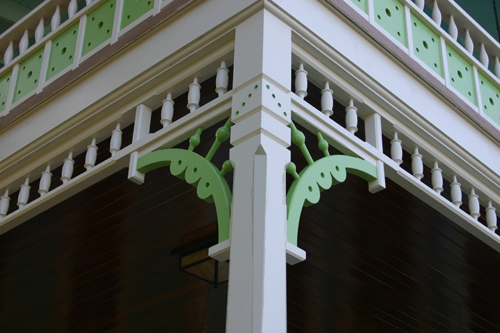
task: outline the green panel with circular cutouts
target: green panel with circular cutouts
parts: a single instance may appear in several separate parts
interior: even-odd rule
[[[38,81],[40,74],[44,50],[43,48],[22,62],[20,64],[13,98],[13,102],[17,101],[38,87]]]
[[[450,78],[451,84],[454,88],[475,105],[477,105],[477,99],[474,87],[474,78],[473,73],[472,66],[457,53],[451,48],[447,45],[447,52],[448,70]]]
[[[426,26],[416,17],[412,14],[412,21],[411,26],[412,30],[414,54],[428,66],[439,75],[443,78],[443,69],[440,49],[439,45],[440,41],[439,37]]]
[[[482,107],[485,114],[487,115],[498,124],[500,125],[500,90],[483,76],[484,75],[479,74],[480,90],[482,102]]]
[[[402,3],[396,0],[375,0],[374,3],[374,9],[375,21],[388,32],[398,41],[405,46],[407,46],[406,31],[405,20],[404,7]]]
[[[124,0],[123,5],[122,18],[120,26],[122,30],[124,28],[149,11],[154,7],[154,0]]]
[[[110,38],[112,34],[114,18],[115,18],[115,10],[116,0],[109,0],[90,14],[87,17],[84,38],[82,48],[82,56],[83,56]]]
[[[54,76],[58,73],[69,66],[73,64],[76,45],[78,33],[79,24],[77,23],[72,27],[52,41],[51,49],[50,54],[46,78],[47,80]]]
[[[352,2],[364,12],[367,13],[367,0],[351,0]]]
[[[7,101],[7,97],[11,81],[11,76],[12,72],[9,72],[9,73],[5,75],[0,78],[0,113],[5,110],[6,105]]]

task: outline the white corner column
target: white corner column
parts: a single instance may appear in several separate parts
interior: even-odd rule
[[[290,161],[290,130],[288,126],[291,120],[289,91],[291,86],[291,29],[266,10],[262,10],[239,25],[236,30],[234,73],[234,91],[232,110],[232,119],[235,124],[232,128],[230,158],[235,167],[233,188],[230,263],[227,320],[226,331],[231,332],[286,332],[287,325],[286,302],[286,166]]]

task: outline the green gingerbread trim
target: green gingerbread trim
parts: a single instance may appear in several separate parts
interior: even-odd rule
[[[224,126],[217,131],[216,140],[206,158],[192,151],[200,142],[201,127],[197,132],[190,140],[190,146],[188,150],[178,149],[166,149],[151,152],[139,158],[137,164],[137,170],[143,174],[161,167],[170,166],[170,172],[179,179],[184,180],[189,184],[196,187],[198,197],[210,203],[215,203],[218,222],[218,233],[219,243],[229,239],[230,235],[230,225],[232,196],[231,191],[224,177],[225,173],[233,169],[231,162],[227,160],[223,165],[221,172],[210,160],[218,146],[229,137],[229,128],[231,124],[230,118]]]
[[[359,158],[343,155],[336,155],[330,156],[328,152],[328,143],[323,138],[320,132],[317,133],[318,139],[318,146],[326,156],[314,162],[305,145],[305,137],[291,122],[292,134],[292,142],[300,148],[309,165],[297,175],[295,165],[291,162],[287,167],[287,172],[293,175],[295,179],[290,188],[287,194],[286,200],[287,204],[287,241],[297,247],[298,231],[302,208],[318,203],[320,199],[320,192],[329,189],[333,186],[345,181],[348,173],[354,174],[369,182],[377,179],[377,167],[366,161]]]

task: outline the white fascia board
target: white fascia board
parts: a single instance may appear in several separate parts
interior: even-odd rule
[[[493,152],[500,152],[499,143],[491,139],[491,137],[435,92],[430,90],[421,80],[402,66],[378,47],[330,10],[326,10],[324,5],[318,1],[295,1],[278,0],[274,1],[279,8],[268,8],[287,21],[298,34],[316,39],[327,51],[341,55],[351,67],[362,74],[360,80],[365,78],[361,88],[369,95],[377,94],[382,106],[387,106],[387,111],[397,118],[413,118],[413,130],[419,132],[424,125],[434,132],[441,133],[451,144],[455,145],[472,156],[476,163],[481,163],[496,174],[500,174],[500,154]],[[343,64],[338,64],[339,68],[345,70]],[[307,11],[303,10],[307,5]],[[401,113],[406,110],[406,114]]]

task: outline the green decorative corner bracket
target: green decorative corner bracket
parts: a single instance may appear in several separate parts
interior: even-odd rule
[[[289,125],[292,130],[292,143],[299,147],[308,164],[298,175],[295,164],[291,161],[285,170],[295,178],[287,194],[286,200],[287,206],[287,241],[297,247],[298,231],[300,218],[303,207],[306,207],[318,203],[320,199],[320,192],[329,189],[333,186],[345,181],[348,173],[358,176],[369,182],[377,179],[377,167],[366,161],[359,158],[343,155],[330,155],[328,151],[329,144],[322,136],[320,132],[317,132],[318,142],[318,147],[326,156],[316,161],[313,160],[305,144],[305,137],[303,133],[297,129],[293,122]]]
[[[139,158],[137,164],[137,170],[142,173],[146,173],[161,167],[170,166],[170,172],[176,177],[197,188],[198,197],[216,206],[219,244],[229,239],[231,215],[232,193],[224,177],[225,174],[233,169],[232,163],[227,159],[223,164],[221,171],[210,161],[222,142],[228,140],[232,122],[230,117],[223,126],[217,130],[215,140],[210,150],[205,157],[194,152],[194,148],[199,145],[203,128],[200,127],[190,140],[190,147],[186,150],[173,148],[154,151]],[[345,181],[348,173],[354,174],[369,182],[377,179],[377,167],[359,158],[343,155],[336,155],[330,156],[328,149],[329,145],[318,131],[318,146],[325,156],[317,161],[313,160],[305,144],[305,136],[292,122],[290,126],[292,130],[292,142],[299,147],[308,164],[298,175],[295,164],[291,161],[285,170],[296,178],[286,196],[287,210],[287,241],[297,247],[298,232],[300,217],[303,208],[318,203],[320,199],[320,192],[328,189],[335,185]]]
[[[195,147],[199,145],[203,128],[198,128],[197,132],[190,138],[190,147],[186,150],[173,148],[154,151],[147,154],[139,158],[137,164],[137,170],[143,174],[161,167],[170,166],[170,170],[171,174],[180,179],[197,188],[197,193],[198,197],[210,203],[215,203],[218,223],[218,235],[219,243],[220,243],[230,238],[230,227],[232,196],[231,191],[224,177],[225,174],[233,169],[233,166],[229,160],[224,161],[221,171],[210,161],[222,142],[228,140],[231,126],[231,117],[226,122],[223,127],[219,128],[216,133],[216,138],[210,150],[205,157],[198,154],[193,151]]]

